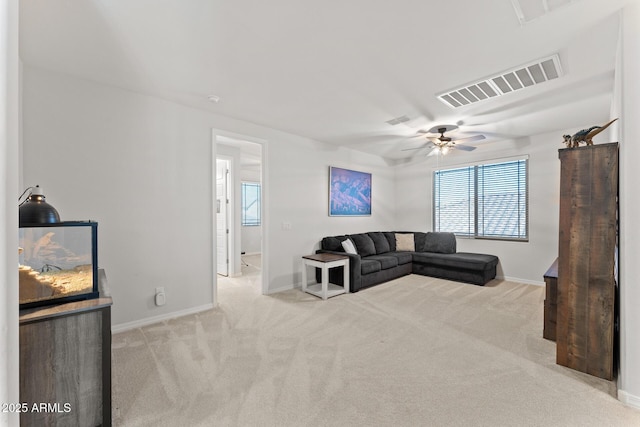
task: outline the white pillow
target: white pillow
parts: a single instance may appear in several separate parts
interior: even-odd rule
[[[414,234],[405,233],[401,234],[395,234],[396,240],[396,251],[415,251]]]
[[[348,238],[342,242],[342,246],[344,249],[346,253],[353,254],[357,254],[357,251],[351,239]]]

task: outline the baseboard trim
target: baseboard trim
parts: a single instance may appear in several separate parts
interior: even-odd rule
[[[618,400],[630,407],[632,407],[636,409],[640,409],[640,396],[636,396],[626,392],[622,390],[618,390]]]
[[[512,277],[506,276],[496,276],[497,281],[498,280],[502,280],[509,281],[526,284],[540,286],[545,286],[545,282],[543,281],[537,281],[531,280]]]
[[[545,282],[534,281],[530,280],[511,277],[503,276],[496,276],[495,280],[502,280],[520,283],[531,285],[540,286],[545,286]],[[267,294],[274,294],[280,292],[287,291],[293,289],[301,289],[301,285],[302,284],[298,283],[294,285],[288,285],[284,286],[274,289],[270,289]],[[314,281],[311,282],[315,283]]]
[[[273,289],[269,289],[267,293],[267,295],[269,295],[285,291],[291,290],[297,288],[301,288],[301,285],[287,285],[277,288]]]
[[[167,313],[162,315],[154,316],[130,322],[114,325],[111,328],[113,334],[126,331],[172,319],[198,313],[209,310],[214,308],[213,303],[207,304],[179,311]]]

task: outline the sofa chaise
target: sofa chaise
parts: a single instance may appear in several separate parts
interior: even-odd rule
[[[456,239],[454,233],[438,232],[371,232],[358,234],[324,237],[316,253],[332,253],[349,256],[350,265],[350,293],[410,274],[418,274],[474,284],[482,286],[495,277],[498,258],[492,255],[460,252],[456,252]],[[343,276],[342,267],[330,269],[329,278],[332,283],[343,285]],[[316,279],[320,282],[320,273],[319,268],[316,272]]]

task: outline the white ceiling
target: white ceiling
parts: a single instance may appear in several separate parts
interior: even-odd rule
[[[512,0],[349,0],[302,1],[298,0],[20,0],[20,54],[24,63],[139,92],[315,139],[380,155],[393,161],[413,154],[401,149],[420,146],[425,139],[413,138],[418,130],[441,124],[459,124],[458,136],[484,133],[488,138],[480,144],[497,144],[537,133],[605,122],[609,117],[619,26],[618,10],[632,0],[572,0],[545,0],[555,10],[521,24]],[[435,95],[558,52],[565,76],[543,84],[455,110],[440,102]],[[412,120],[392,127],[385,122],[404,114]],[[538,6],[543,0],[520,0],[523,10]],[[211,93],[221,98],[217,104],[207,100]]]

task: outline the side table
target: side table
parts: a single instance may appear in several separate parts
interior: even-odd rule
[[[324,300],[334,296],[349,292],[349,259],[347,255],[342,255],[323,253],[318,254],[302,256],[303,265],[302,268],[302,289],[303,291],[319,297]],[[329,268],[343,266],[344,275],[343,286],[329,283]],[[321,284],[307,285],[307,266],[321,268]]]

